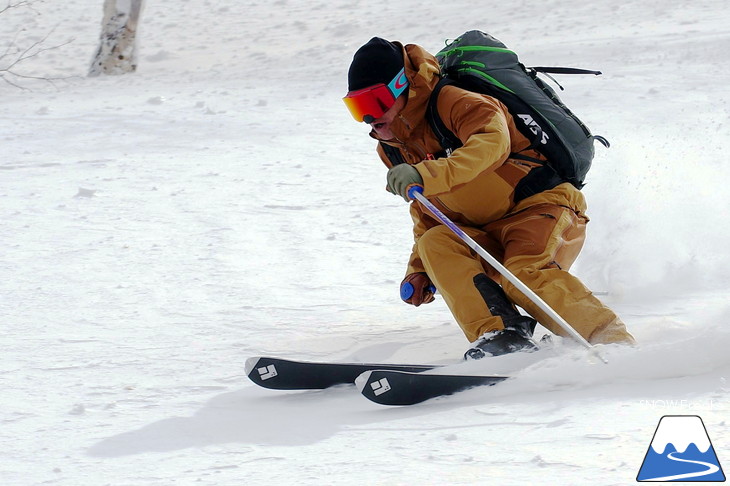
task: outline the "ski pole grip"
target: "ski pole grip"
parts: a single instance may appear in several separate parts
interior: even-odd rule
[[[405,301],[409,300],[415,292],[413,285],[409,281],[401,285],[400,292],[401,300]],[[436,289],[434,285],[428,285],[428,289],[431,293],[435,293]]]
[[[412,297],[415,291],[413,285],[408,282],[401,285],[400,292],[400,296],[403,301],[406,301]]]
[[[408,188],[407,193],[408,198],[412,200],[416,200],[415,193],[420,193],[422,194],[424,190],[423,186],[419,185],[412,185],[412,186]]]

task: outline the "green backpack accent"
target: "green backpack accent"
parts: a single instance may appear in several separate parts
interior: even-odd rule
[[[504,103],[515,120],[519,130],[532,142],[528,149],[535,149],[547,158],[547,163],[541,162],[544,166],[533,169],[518,185],[515,196],[516,201],[551,188],[563,182],[569,182],[580,189],[583,185],[594,155],[594,139],[609,147],[604,137],[593,136],[588,128],[563,104],[555,92],[538,77],[538,73],[555,74],[602,74],[598,71],[569,68],[524,67],[520,62],[516,54],[491,35],[476,30],[467,32],[449,44],[435,55],[440,64],[442,78],[432,94],[426,115],[447,156],[463,144],[445,125],[436,110],[436,100],[443,86],[450,85],[491,96]],[[509,157],[527,160],[540,161],[513,152]]]

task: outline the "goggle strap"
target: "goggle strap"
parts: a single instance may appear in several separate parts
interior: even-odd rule
[[[393,79],[388,85],[389,89],[395,98],[397,98],[408,88],[409,84],[408,80],[405,73],[405,66]]]

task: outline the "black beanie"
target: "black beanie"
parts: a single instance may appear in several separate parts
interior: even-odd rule
[[[399,46],[382,38],[374,37],[359,49],[355,54],[348,73],[348,91],[355,91],[380,83],[388,85],[404,66],[404,62],[402,50]]]

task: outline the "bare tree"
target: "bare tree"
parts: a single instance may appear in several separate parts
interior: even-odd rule
[[[13,4],[9,3],[8,3],[6,7],[0,8],[0,14],[12,9],[22,7],[26,7],[31,5],[31,1],[29,0],[21,0]]]
[[[0,79],[6,83],[21,89],[27,89],[19,83],[24,79],[36,79],[46,81],[52,83],[56,80],[66,78],[62,78],[43,76],[37,76],[24,73],[21,69],[21,64],[39,55],[43,52],[59,48],[71,42],[70,40],[62,44],[49,47],[44,45],[47,40],[53,32],[53,29],[47,35],[25,47],[18,46],[17,33],[0,54]],[[4,14],[13,9],[24,7],[31,8],[33,2],[30,0],[21,0],[14,3],[9,3],[4,7],[0,9],[0,15]]]
[[[134,72],[137,66],[135,38],[143,4],[143,0],[105,0],[100,45],[91,65],[89,76],[97,76],[101,74],[108,74],[113,75]]]

